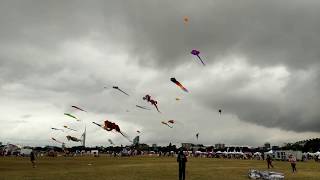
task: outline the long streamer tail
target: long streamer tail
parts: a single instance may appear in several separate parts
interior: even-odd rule
[[[204,67],[205,65],[205,64],[199,55],[197,55],[197,56],[203,65]]]
[[[118,89],[119,91],[127,95],[128,96],[130,95],[128,94],[119,88]]]
[[[97,126],[101,127],[103,126],[95,122],[93,122],[92,123],[97,125]]]
[[[159,113],[161,113],[159,110],[157,105],[155,103],[154,105]]]
[[[118,132],[130,142],[131,142],[133,141],[129,139],[128,135],[127,135],[124,133],[120,131]]]

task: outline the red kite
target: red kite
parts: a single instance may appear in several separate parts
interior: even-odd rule
[[[145,100],[149,102],[156,107],[157,111],[160,112],[157,105],[157,101],[156,101],[153,99],[152,99],[150,95],[145,95],[143,98],[143,100]]]

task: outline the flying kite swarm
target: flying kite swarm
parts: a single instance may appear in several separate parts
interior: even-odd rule
[[[130,138],[122,131],[120,130],[120,126],[117,124],[108,120],[105,120],[103,125],[96,122],[91,122],[94,124],[98,126],[107,131],[113,131],[120,134],[131,142]],[[141,98],[155,108],[157,112],[161,113],[159,109],[159,105],[157,100],[155,100],[155,98],[148,94],[147,94]],[[71,131],[73,132],[77,132],[78,130],[70,127],[66,125],[63,125],[64,129],[52,127],[51,129],[55,131],[59,131],[62,133],[67,133]],[[175,78],[171,76],[170,81],[172,82],[176,85],[182,90],[187,93],[189,93],[189,90],[180,82]],[[103,88],[108,89],[113,89],[129,97],[130,96],[128,93],[118,86],[114,85],[110,86],[106,87]],[[191,53],[192,55],[197,57],[198,59],[202,64],[204,66],[206,65],[202,59],[200,55],[200,51],[196,49],[192,49]],[[68,141],[81,142],[83,141],[83,139],[72,136],[68,134],[68,135],[65,136]],[[178,121],[174,120],[169,120],[167,121],[161,121],[162,124],[165,125],[170,128],[173,128],[173,125]],[[79,122],[82,121],[84,124],[85,122],[80,119],[76,116],[72,114],[68,113],[63,113],[67,116],[74,119]],[[190,18],[186,16],[182,19],[187,29],[190,22]],[[140,109],[143,110],[152,110],[150,107],[141,105],[135,105],[135,107]],[[88,113],[88,111],[84,110],[84,109],[74,105],[71,107],[78,111]],[[53,137],[51,139],[56,142],[61,144],[64,143],[64,142]],[[199,137],[199,132],[195,134],[197,141]],[[108,139],[109,143],[113,145],[114,145],[113,141],[110,139]],[[180,101],[182,99],[178,97],[175,98],[176,101]],[[222,109],[218,109],[218,112],[221,116],[222,110]],[[140,134],[142,132],[138,130],[136,132]],[[128,109],[126,112],[130,112]],[[85,137],[85,134],[81,135]]]

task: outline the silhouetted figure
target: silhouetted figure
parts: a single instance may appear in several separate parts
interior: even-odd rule
[[[270,165],[273,169],[272,160],[272,159],[270,155],[267,155],[266,161],[267,160],[268,169],[270,169]]]
[[[177,161],[179,164],[179,180],[185,180],[185,170],[187,159],[186,155],[184,154],[182,150],[181,149],[178,155],[177,160]]]
[[[35,168],[36,167],[35,162],[35,154],[33,150],[32,150],[30,154],[30,158],[33,168]]]

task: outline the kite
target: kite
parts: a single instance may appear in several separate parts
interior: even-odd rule
[[[50,129],[54,130],[58,130],[65,131],[63,129],[53,128]]]
[[[116,124],[110,121],[106,120],[105,122],[104,120],[104,126],[101,125],[95,122],[91,122],[102,128],[105,130],[110,131],[114,130],[119,133],[124,137],[126,138],[131,142],[132,141],[128,139],[128,137],[128,136],[123,133],[120,129],[119,125]]]
[[[70,130],[74,131],[78,131],[77,130],[67,127],[69,126],[64,125],[63,127]]]
[[[177,121],[172,120],[170,120],[167,122],[173,124]]]
[[[194,50],[191,51],[191,54],[197,56],[204,66],[205,66],[205,63],[204,63],[199,55],[200,53],[200,51],[194,49]]]
[[[197,140],[198,140],[199,134],[198,132],[196,135]]]
[[[184,20],[184,24],[188,24],[189,20],[189,19],[186,15],[183,20]]]
[[[128,96],[130,95],[128,94],[122,90],[117,86],[113,86],[112,88],[116,89]]]
[[[136,107],[147,110],[149,110],[151,109],[145,106],[136,105]]]
[[[167,122],[162,121],[161,123],[168,126],[168,127],[172,128],[174,127],[170,126]]]
[[[64,113],[65,115],[75,119],[78,121],[80,121],[78,118],[73,115],[72,115],[68,113]]]
[[[138,133],[142,133],[138,130],[136,132]]]
[[[140,140],[139,136],[136,136],[133,140],[133,144],[134,146],[139,145],[139,138]]]
[[[76,142],[81,142],[82,140],[72,136],[69,135],[65,137],[68,139],[69,142],[70,140]]]
[[[109,143],[113,145],[114,145],[114,144],[111,139],[108,139]]]
[[[182,89],[183,91],[188,92],[188,90],[178,81],[174,78],[170,78],[170,80]]]
[[[81,111],[88,112],[76,106],[70,106]]]
[[[220,113],[221,116],[222,110],[220,108],[218,112]]]
[[[59,141],[52,137],[51,139],[54,141],[58,142],[59,143],[63,144],[63,142]]]
[[[147,100],[149,102],[153,105],[154,105],[158,112],[161,113],[158,108],[157,103],[157,101],[153,99],[152,99],[150,95],[145,95],[143,98],[143,100]]]
[[[91,122],[94,124],[95,124],[100,127],[103,128],[103,126],[95,122]]]

